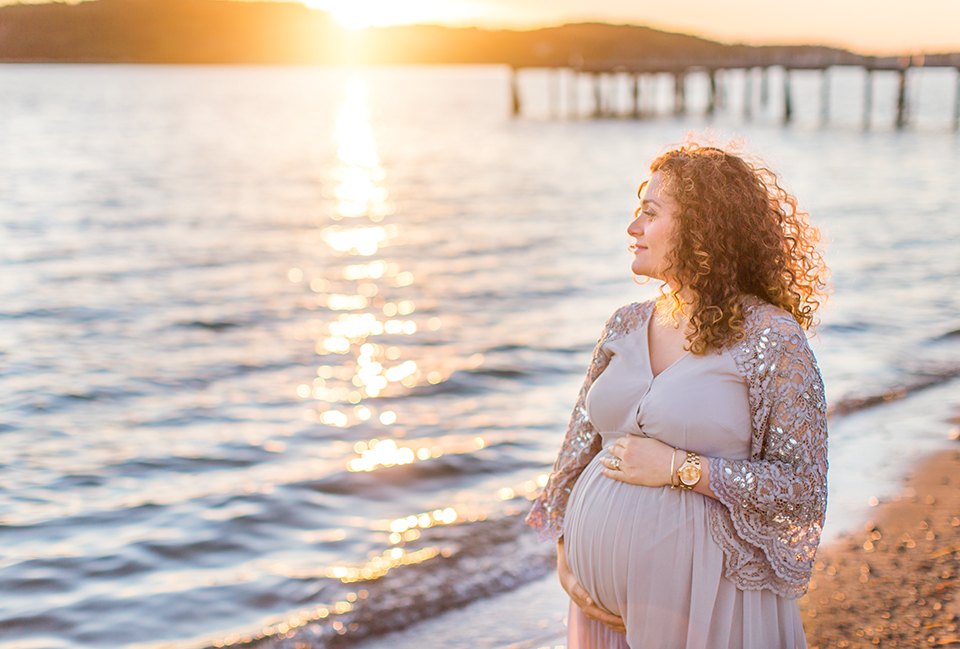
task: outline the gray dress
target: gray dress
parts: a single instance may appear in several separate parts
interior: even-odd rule
[[[602,476],[600,458],[610,456],[608,449],[623,435],[644,435],[707,457],[745,460],[751,455],[751,415],[747,388],[729,351],[701,356],[687,354],[654,378],[648,347],[648,321],[623,337],[602,343],[610,362],[592,385],[586,399],[587,417],[601,436],[603,450],[593,458],[576,481],[566,509],[563,532],[567,560],[573,574],[599,605],[625,619],[626,637],[586,618],[576,606],[571,606],[568,649],[734,649],[806,648],[797,600],[779,596],[769,589],[742,590],[724,576],[724,552],[711,535],[707,496],[669,487],[652,488],[628,484]]]

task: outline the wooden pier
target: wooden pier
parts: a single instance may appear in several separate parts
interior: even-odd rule
[[[782,68],[782,122],[786,125],[794,119],[794,97],[791,78],[794,71],[818,71],[820,75],[820,122],[826,124],[829,120],[830,98],[830,70],[836,66],[859,67],[865,71],[863,93],[863,128],[870,129],[874,100],[873,77],[876,72],[892,72],[898,75],[895,125],[898,130],[908,125],[910,112],[907,91],[909,73],[917,68],[950,68],[957,71],[952,126],[954,130],[960,130],[960,53],[885,57],[865,56],[834,50],[828,51],[826,56],[814,48],[812,52],[798,54],[787,48],[758,48],[761,53],[748,57],[718,61],[638,60],[586,61],[574,56],[569,65],[512,66],[511,81],[512,108],[515,115],[521,114],[523,105],[518,77],[520,70],[536,68],[549,70],[548,97],[550,116],[560,116],[560,74],[572,76],[574,82],[569,85],[568,114],[579,116],[579,82],[584,76],[592,81],[592,109],[588,115],[595,118],[614,117],[641,118],[652,113],[641,104],[651,99],[641,97],[641,78],[669,73],[673,78],[673,114],[680,115],[687,113],[686,79],[692,72],[708,75],[709,91],[705,114],[711,115],[724,104],[722,77],[730,71],[741,70],[744,75],[743,117],[750,121],[756,97],[754,78],[759,75],[759,101],[761,107],[767,107],[770,93],[769,70],[776,67]],[[625,112],[617,109],[616,84],[609,81],[628,76],[632,108]]]

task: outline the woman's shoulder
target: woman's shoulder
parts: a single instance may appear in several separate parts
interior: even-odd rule
[[[759,367],[772,367],[771,361],[778,356],[785,357],[800,363],[805,367],[816,367],[816,361],[807,339],[807,333],[790,313],[781,308],[753,296],[745,298],[743,337],[734,348],[734,354],[744,360],[748,359],[757,363]]]
[[[646,301],[629,303],[621,307],[615,311],[608,321],[609,322],[621,321],[632,318],[646,319],[652,313],[656,305],[656,301],[651,299]]]
[[[644,302],[636,302],[625,305],[616,310],[609,318],[606,323],[601,341],[622,337],[644,324],[655,308],[655,303],[652,299]]]
[[[770,335],[790,337],[795,336],[805,337],[803,329],[794,317],[783,309],[752,295],[744,297],[744,333],[748,336],[759,336]]]

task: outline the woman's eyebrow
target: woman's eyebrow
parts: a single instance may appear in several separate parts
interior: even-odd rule
[[[638,198],[641,198],[644,190],[648,185],[649,184],[649,180],[644,180],[640,185],[638,189]]]

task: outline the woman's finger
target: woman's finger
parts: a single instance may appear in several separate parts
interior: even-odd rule
[[[576,600],[588,606],[595,606],[595,604],[585,589],[577,581],[573,584],[571,596]]]
[[[614,631],[625,635],[626,633],[625,624],[621,621],[617,623],[603,623],[606,627]]]
[[[593,606],[582,609],[585,615],[589,618],[599,622],[614,630],[624,629],[620,632],[625,632],[625,627],[622,618],[608,612],[596,606]]]
[[[610,468],[605,468],[601,470],[602,474],[607,477],[616,480],[624,482],[628,482],[626,473],[621,470],[614,470]]]

